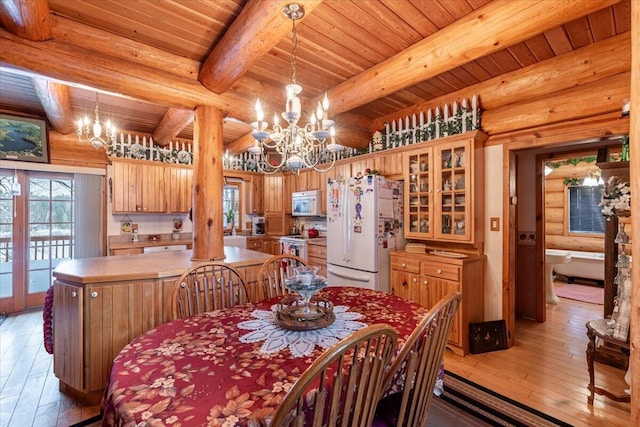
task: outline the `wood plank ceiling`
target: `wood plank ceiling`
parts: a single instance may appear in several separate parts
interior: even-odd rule
[[[58,43],[66,50],[76,49],[90,52],[96,64],[111,56],[127,67],[128,61],[143,61],[144,67],[152,67],[193,83],[204,62],[229,32],[232,25],[255,1],[231,0],[200,1],[186,0],[36,0],[49,9],[52,19],[52,39],[41,43]],[[312,102],[327,91],[341,93],[337,88],[422,41],[450,27],[460,20],[493,7],[498,11],[512,7],[506,0],[308,0],[310,11],[298,24],[297,80],[303,87],[303,114],[311,109]],[[567,21],[488,54],[465,61],[452,61],[454,65],[431,77],[426,66],[424,80],[390,92],[376,86],[377,95],[342,112],[343,132],[353,131],[342,140],[346,145],[361,147],[367,145],[374,120],[393,113],[612,37],[630,30],[630,0],[624,0],[582,16],[577,13]],[[100,111],[114,120],[121,129],[153,135],[168,112],[179,107],[151,101],[120,90],[120,96],[98,82],[90,88],[65,79],[58,74],[31,70],[28,60],[18,65],[12,56],[0,54],[0,109],[42,115],[46,112],[39,101],[31,79],[33,74],[68,85],[73,119],[93,110],[96,90],[100,91]],[[290,25],[289,29],[266,54],[250,57],[252,65],[227,91],[245,114],[227,114],[224,125],[224,143],[230,144],[248,133],[256,96],[266,105],[267,120],[284,106],[284,86],[290,82],[292,45]],[[11,39],[13,31],[7,21],[12,3],[25,4],[26,0],[2,3],[0,38]],[[193,139],[193,126],[190,120],[184,122],[174,137]],[[264,5],[278,3],[279,10],[286,2],[275,0],[262,1]],[[431,55],[446,56],[448,52],[436,50]],[[260,33],[268,38],[271,27]],[[223,54],[242,55],[237,50]],[[253,22],[243,22],[249,30]]]

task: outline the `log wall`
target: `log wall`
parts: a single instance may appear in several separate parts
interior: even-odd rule
[[[553,171],[545,178],[544,187],[544,208],[545,242],[546,248],[588,252],[604,252],[604,234],[595,234],[569,233],[568,185],[564,183],[566,179],[583,179],[589,170],[598,171],[594,163],[581,162],[576,165],[563,165]],[[627,234],[632,238],[632,230],[629,218],[621,218],[620,221],[625,223]],[[576,158],[596,154],[595,153],[576,154]],[[553,162],[560,162],[562,159],[554,159]]]

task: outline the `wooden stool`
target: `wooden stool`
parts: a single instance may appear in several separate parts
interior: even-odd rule
[[[595,385],[594,376],[594,362],[596,350],[596,346],[595,341],[597,337],[601,339],[606,343],[614,344],[624,349],[628,352],[630,348],[629,343],[618,340],[611,336],[607,324],[608,319],[598,319],[587,322],[587,335],[589,338],[586,354],[588,368],[590,380],[589,385],[590,396],[588,398],[588,403],[592,406],[595,393],[605,396],[617,402],[630,402],[632,397],[628,394],[615,394]]]

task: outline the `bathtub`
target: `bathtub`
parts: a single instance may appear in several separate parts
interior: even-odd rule
[[[574,278],[582,278],[600,281],[604,282],[604,253],[587,252],[564,250],[546,249],[546,255],[560,255],[568,253],[572,256],[570,262],[562,264],[555,264],[553,270],[556,274],[560,274],[568,277],[570,284]]]

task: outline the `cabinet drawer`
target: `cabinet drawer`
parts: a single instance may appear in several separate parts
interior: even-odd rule
[[[460,276],[459,273],[459,267],[456,265],[452,265],[430,262],[423,261],[421,264],[421,274],[434,277],[441,278],[454,281],[458,281]]]
[[[143,249],[142,247],[136,247],[134,248],[127,248],[115,249],[111,249],[111,255],[123,255],[138,254],[142,254],[144,250]]]
[[[310,257],[323,258],[326,262],[326,246],[316,245],[308,245],[308,256]]]
[[[327,273],[326,266],[327,266],[326,261],[326,259],[319,258],[309,257],[307,261],[307,265],[310,266],[314,266],[319,267],[317,274],[321,275],[326,277]]]
[[[391,262],[391,268],[394,270],[399,270],[407,272],[416,273],[420,273],[420,261],[416,259],[404,258],[396,257],[392,257]]]
[[[246,244],[247,242],[247,249],[256,251],[260,251],[262,248],[262,239],[252,239],[248,238]]]

